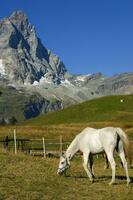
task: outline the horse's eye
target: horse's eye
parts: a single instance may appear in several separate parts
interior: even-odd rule
[[[64,162],[61,162],[61,164],[64,164]]]

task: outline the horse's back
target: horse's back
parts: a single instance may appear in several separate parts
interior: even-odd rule
[[[107,149],[112,146],[112,147],[116,146],[117,138],[117,129],[113,127],[107,127],[100,129],[96,129],[88,127],[89,128],[85,128],[77,137],[79,144],[81,148],[89,148],[92,153],[97,153],[101,152],[106,149]]]
[[[80,136],[88,134],[88,133],[91,134],[97,130],[99,130],[94,128],[88,127],[84,129],[79,135]]]
[[[115,133],[116,132],[118,128],[116,127],[106,127],[99,129],[100,131],[106,133],[110,132],[111,133]]]
[[[91,128],[92,127],[88,127],[84,129],[81,133],[76,136],[80,138],[87,136],[86,135],[90,136],[89,137],[93,136],[91,137],[98,135],[96,136],[100,135],[100,137],[103,136],[103,137],[107,135],[109,135],[107,137],[110,135],[115,135],[117,132],[117,128],[113,127],[107,127],[99,129]]]
[[[101,140],[106,142],[107,141],[111,143],[112,141],[116,141],[117,139],[117,135],[118,137],[117,132],[117,128],[113,127],[106,127],[101,129],[100,128],[99,133]]]
[[[107,127],[100,129],[99,135],[100,135],[99,137],[101,141],[102,145],[103,146],[105,151],[110,151],[111,149],[111,151],[116,148],[118,139],[117,128],[113,127]]]
[[[93,153],[98,153],[104,150],[103,149],[100,139],[99,141],[99,133],[98,129],[90,128],[85,128],[77,137],[78,143],[81,151],[87,151],[87,150],[92,152]]]

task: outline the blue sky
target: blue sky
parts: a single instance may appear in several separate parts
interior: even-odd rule
[[[26,12],[30,21],[35,27],[39,36],[46,47],[50,49],[62,59],[70,73],[92,73],[101,72],[106,75],[111,75],[124,72],[133,72],[133,0],[0,0],[0,18],[10,15],[14,10],[22,10]]]

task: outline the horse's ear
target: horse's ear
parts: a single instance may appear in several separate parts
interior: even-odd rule
[[[71,154],[70,154],[67,159],[68,164],[70,165]]]
[[[66,155],[65,152],[62,152],[61,156],[65,158]]]
[[[70,160],[68,158],[67,161],[68,165],[70,165]]]

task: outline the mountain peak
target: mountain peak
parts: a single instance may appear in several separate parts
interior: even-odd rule
[[[16,28],[21,32],[26,32],[26,33],[30,31],[32,28],[32,27],[29,21],[28,22],[28,18],[27,16],[23,11],[19,10],[18,10],[14,12],[13,12],[9,18],[7,19],[14,25],[15,25]]]
[[[1,20],[0,27],[0,54],[1,68],[0,77],[3,76],[3,68],[4,70],[4,74],[10,81],[14,83],[18,82],[21,84],[28,83],[32,84],[35,80],[39,82],[41,78],[50,77],[51,81],[59,83],[61,78],[62,80],[66,72],[66,69],[62,61],[56,55],[51,52],[50,55],[47,47],[46,49],[37,35],[34,26],[32,26],[28,19],[26,14],[22,10],[18,10],[13,12],[11,16]]]
[[[11,21],[14,20],[20,21],[19,20],[23,21],[27,20],[27,15],[25,14],[26,13],[21,10],[16,10],[18,11],[14,11],[9,18]]]

